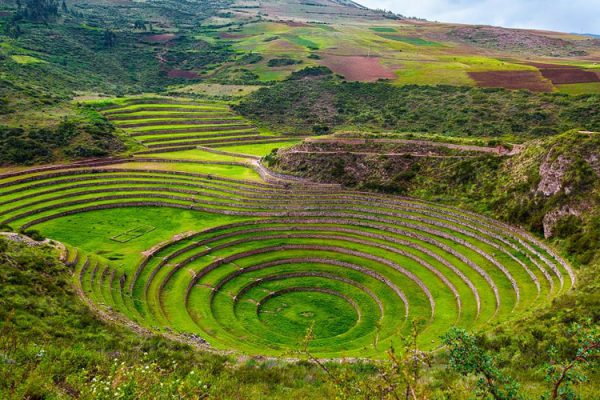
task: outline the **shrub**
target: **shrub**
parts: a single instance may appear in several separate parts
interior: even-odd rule
[[[7,232],[13,232],[13,228],[10,225],[6,224],[0,224],[0,231]]]
[[[28,231],[24,231],[21,233],[27,236],[36,241],[41,241],[45,240],[45,237],[37,230],[26,230]]]
[[[327,67],[323,66],[318,66],[316,67],[307,67],[299,71],[295,71],[290,75],[289,80],[300,79],[307,77],[315,77],[331,75],[334,73]]]
[[[580,232],[583,221],[578,217],[574,215],[569,215],[569,216],[562,218],[558,220],[554,228],[554,233],[556,237],[563,239],[573,235]]]
[[[331,129],[330,128],[329,126],[322,124],[317,124],[313,126],[312,131],[315,135],[321,135],[329,133]]]
[[[268,61],[268,66],[271,67],[280,67],[300,64],[303,62],[300,60],[296,60],[289,58],[276,58]]]

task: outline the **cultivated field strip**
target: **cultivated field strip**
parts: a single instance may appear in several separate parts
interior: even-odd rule
[[[200,146],[207,147],[234,146],[241,144],[262,144],[289,141],[289,138],[285,138],[261,134],[250,122],[232,112],[226,104],[214,102],[199,102],[161,98],[149,99],[130,99],[117,106],[112,106],[103,110],[104,115],[125,132],[145,146],[138,154],[154,154],[167,153],[194,149]]]
[[[426,326],[421,339],[430,347],[450,326],[483,327],[533,309],[573,286],[575,275],[567,263],[545,245],[523,231],[473,213],[413,199],[352,191],[301,181],[271,179],[267,182],[230,178],[202,172],[210,162],[195,163],[197,173],[165,167],[183,165],[182,161],[115,159],[113,164],[87,163],[16,172],[0,176],[0,222],[16,229],[35,227],[45,222],[89,211],[128,207],[144,210],[148,207],[166,207],[233,216],[237,222],[192,232],[150,250],[138,265],[116,266],[94,254],[84,255],[69,247],[64,261],[75,269],[76,284],[96,304],[105,306],[148,328],[178,333],[217,350],[237,350],[254,354],[280,355],[297,348],[308,328],[313,327],[312,352],[327,357],[376,356],[407,333],[412,319],[421,319]]]

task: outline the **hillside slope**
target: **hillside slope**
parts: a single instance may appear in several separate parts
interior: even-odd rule
[[[332,76],[325,69],[307,69],[296,74],[290,79],[260,90],[243,99],[236,110],[277,132],[322,133],[351,130],[437,133],[452,136],[507,137],[518,140],[555,134],[576,128],[600,130],[600,95],[570,96],[555,94],[539,94],[523,91],[514,91],[446,86],[395,86],[380,82],[374,83],[347,82]]]

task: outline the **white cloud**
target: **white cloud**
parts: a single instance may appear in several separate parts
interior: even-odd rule
[[[362,4],[372,8],[384,8],[408,16],[414,16],[436,21],[475,24],[482,24],[497,25],[507,27],[543,29],[579,33],[595,33],[600,34],[600,0],[433,0],[361,0]]]

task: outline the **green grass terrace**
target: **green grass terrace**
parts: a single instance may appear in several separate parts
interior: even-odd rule
[[[123,130],[144,147],[137,154],[141,155],[169,153],[204,148],[213,148],[260,145],[277,147],[279,142],[285,145],[294,142],[294,138],[271,135],[261,132],[249,121],[234,113],[226,103],[165,98],[131,98],[117,100],[117,104],[99,105],[101,112],[114,124]]]
[[[334,185],[321,185],[270,173],[254,159],[228,160],[181,160],[144,157],[93,161],[0,173],[0,223],[16,230],[34,229],[68,246],[63,260],[74,268],[74,282],[97,308],[109,311],[152,331],[184,337],[210,350],[282,357],[299,348],[308,328],[314,329],[310,350],[320,357],[383,357],[385,350],[409,332],[411,319],[419,319],[426,325],[420,338],[423,348],[437,348],[440,335],[452,326],[486,329],[537,308],[573,286],[576,279],[569,265],[549,247],[526,232],[473,213],[413,199],[346,190]],[[161,103],[159,107],[147,101],[107,109],[105,113],[123,126],[148,122],[122,122],[152,120],[151,133],[165,129],[158,112],[195,114],[188,121],[214,120],[219,112],[235,124],[246,124],[223,106]],[[148,114],[152,119],[118,119]],[[126,126],[129,133],[142,132],[141,127]],[[172,135],[148,134],[145,140]]]

